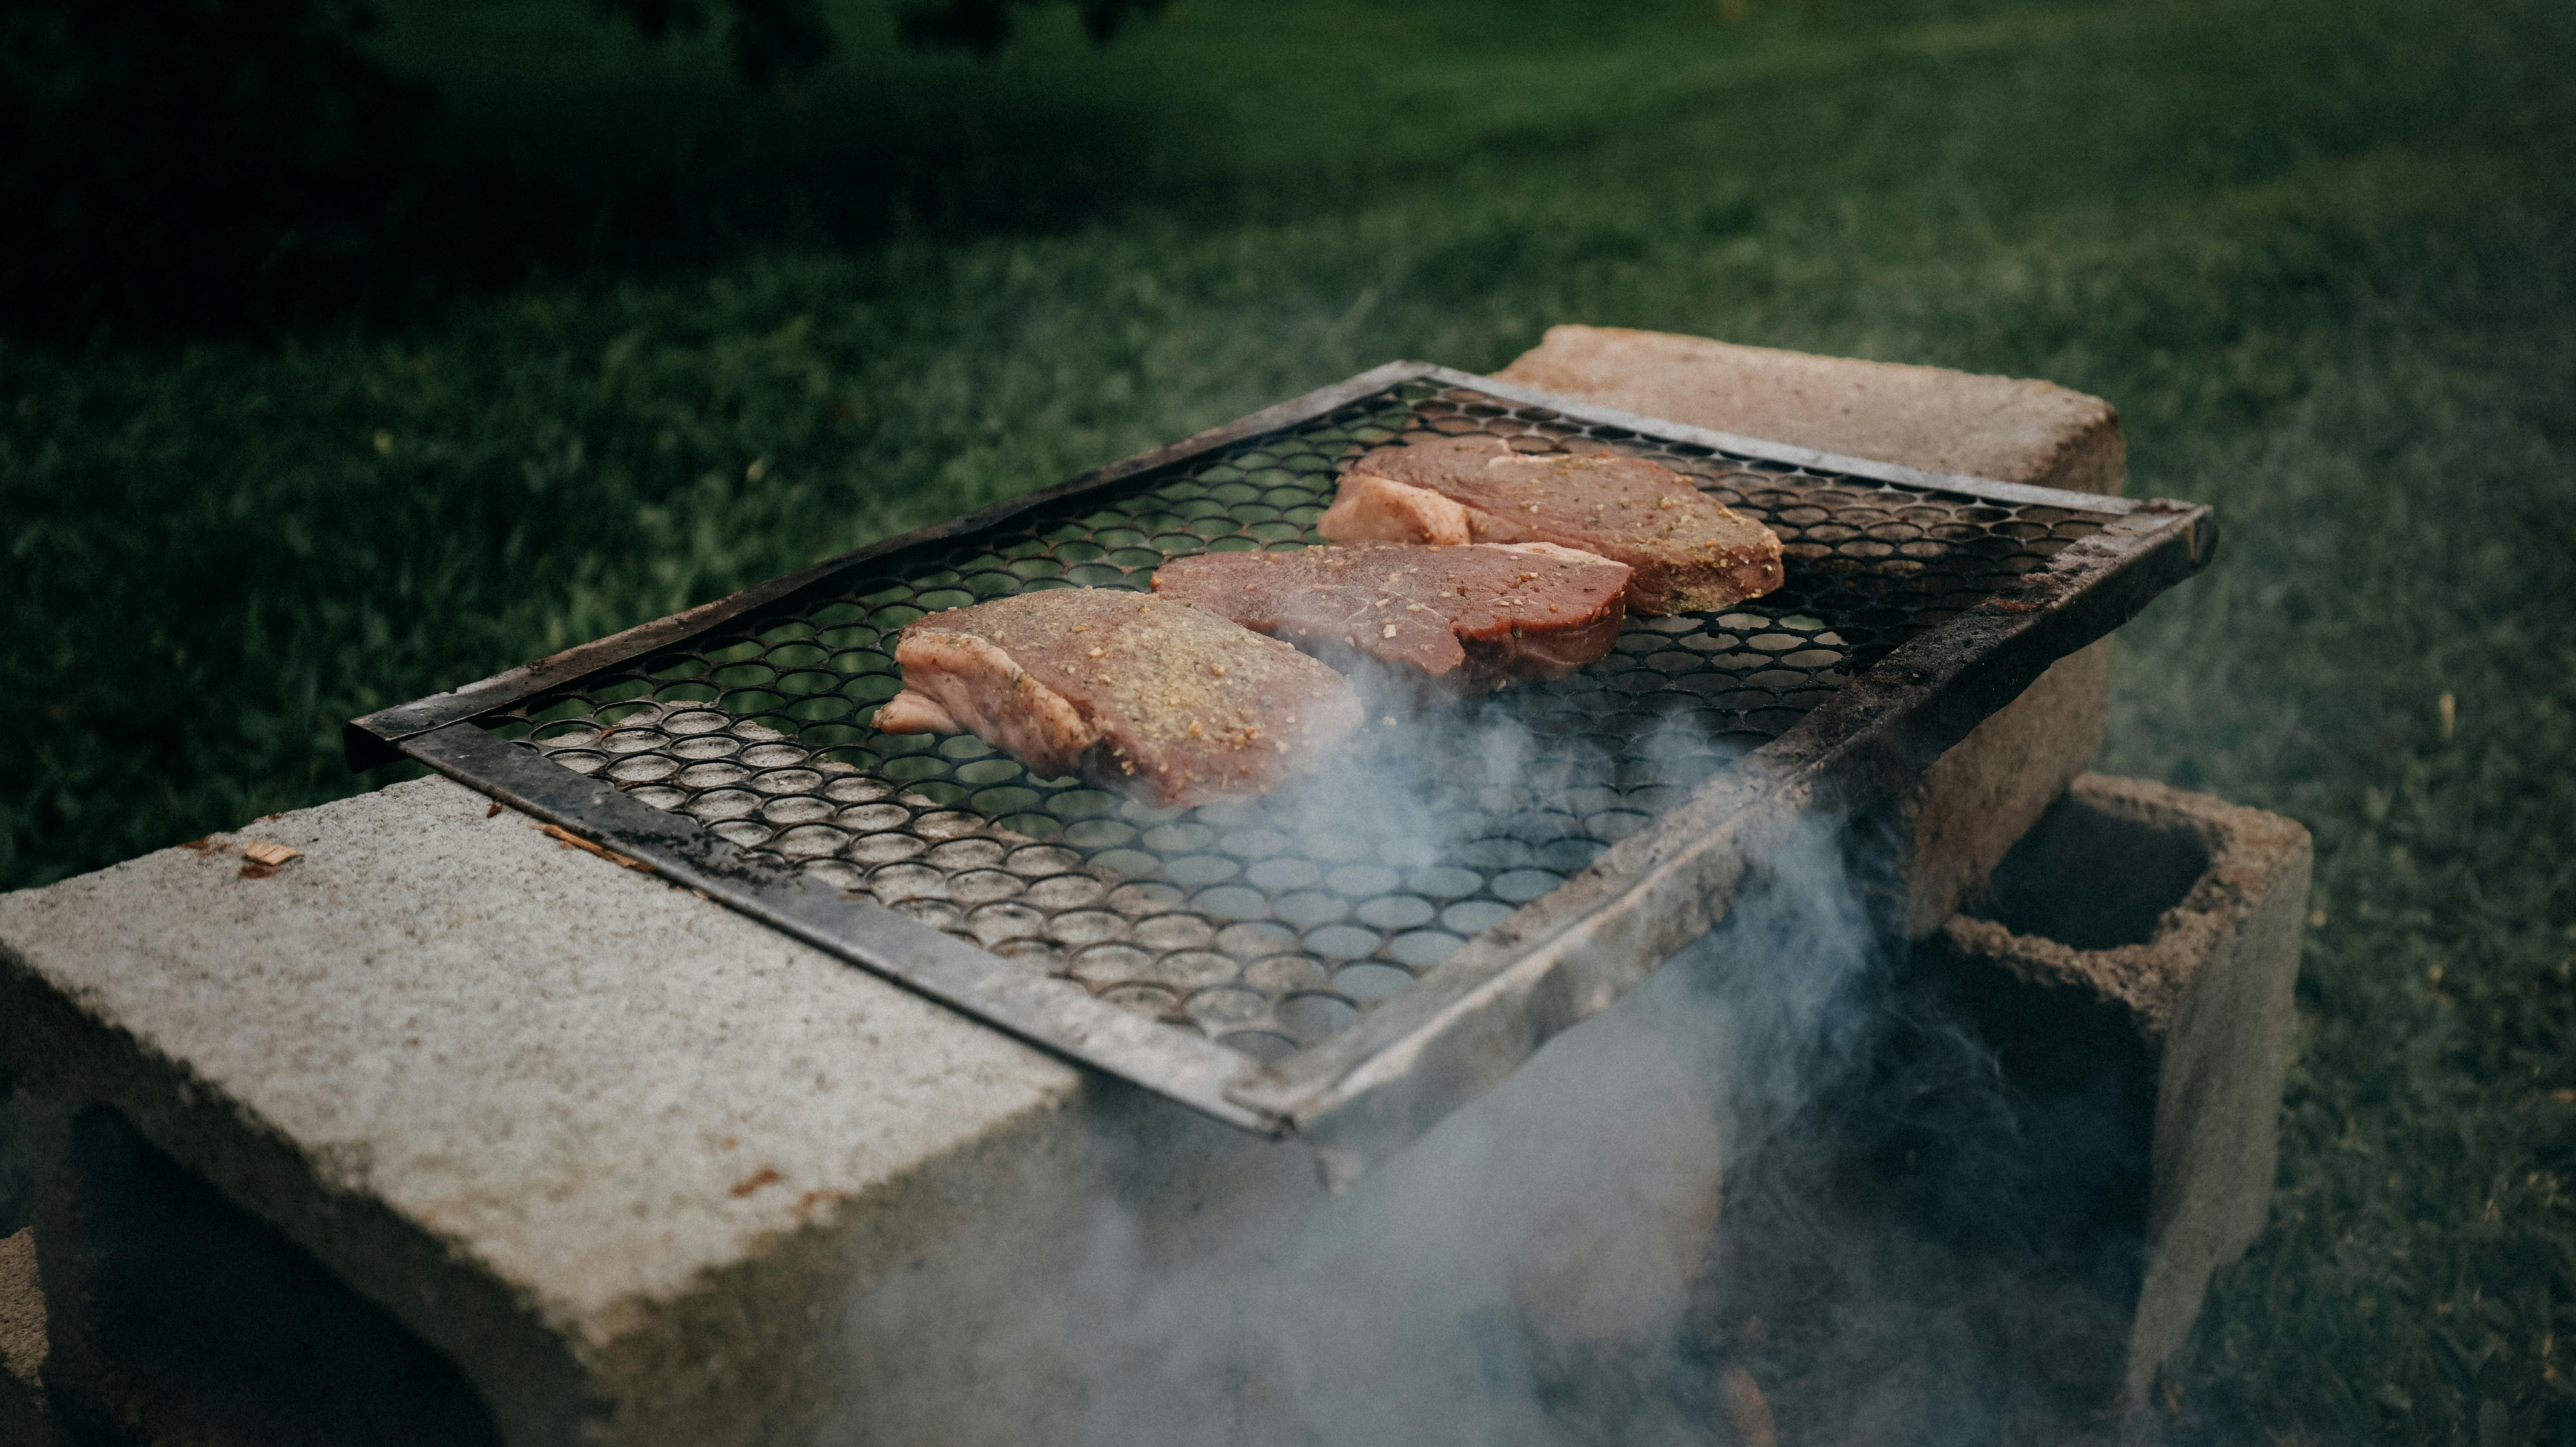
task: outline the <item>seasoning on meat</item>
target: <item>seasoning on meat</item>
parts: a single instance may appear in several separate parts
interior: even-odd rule
[[[1287,641],[1347,672],[1362,656],[1393,667],[1401,677],[1424,679],[1453,694],[1482,693],[1515,681],[1560,677],[1601,658],[1614,646],[1624,617],[1628,566],[1548,543],[1427,547],[1363,543],[1285,553],[1212,553],[1177,559],[1157,570],[1156,596],[1174,597]]]
[[[1324,750],[1362,724],[1361,707],[1348,681],[1288,645],[1186,604],[1120,590],[1060,589],[1009,597],[922,617],[903,628],[895,653],[906,685],[875,717],[883,732],[972,732],[1045,776],[1078,775],[1161,808],[1261,792],[1312,766]]]
[[[1499,437],[1471,435],[1378,450],[1360,458],[1342,480],[1336,500],[1317,525],[1323,536],[1338,542],[1375,541],[1445,544],[1476,542],[1550,542],[1600,555],[1632,568],[1625,600],[1630,611],[1649,614],[1714,611],[1776,589],[1783,580],[1781,543],[1770,530],[1702,494],[1683,477],[1649,460],[1613,454],[1517,454]]]

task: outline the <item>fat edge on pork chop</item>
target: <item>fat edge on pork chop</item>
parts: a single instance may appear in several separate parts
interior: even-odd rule
[[[1416,679],[1450,695],[1479,694],[1514,682],[1560,677],[1601,659],[1615,644],[1624,616],[1629,567],[1585,552],[1546,543],[1447,546],[1360,543],[1283,553],[1212,553],[1176,559],[1156,571],[1154,589],[1292,643],[1346,673],[1373,659],[1393,691],[1408,695],[1429,691],[1405,686]]]
[[[1349,681],[1288,645],[1186,604],[1126,591],[1070,588],[1024,594],[928,615],[905,626],[895,649],[905,688],[880,708],[874,726],[885,732],[972,732],[1047,777],[1075,774],[1160,808],[1263,792],[1315,764],[1324,750],[1360,726],[1364,716]]]
[[[1473,435],[1380,449],[1360,457],[1342,479],[1335,501],[1317,524],[1322,535],[1336,542],[1377,541],[1452,544],[1472,542],[1549,542],[1597,554],[1631,566],[1626,602],[1630,611],[1646,614],[1715,611],[1774,590],[1783,583],[1782,544],[1772,531],[1702,494],[1685,477],[1645,459],[1607,453],[1529,454],[1514,452],[1501,438]]]

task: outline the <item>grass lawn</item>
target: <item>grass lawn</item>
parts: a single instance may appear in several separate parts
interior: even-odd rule
[[[704,46],[649,50],[594,25],[582,0],[411,0],[383,39],[494,159],[482,245],[525,282],[447,285],[399,321],[197,342],[0,343],[0,671],[18,679],[0,771],[0,888],[33,885],[364,786],[338,763],[338,722],[1139,450],[1400,355],[1492,370],[1558,320],[1623,325],[2053,379],[2115,401],[2130,435],[2132,490],[2216,503],[2228,538],[2215,567],[2125,630],[2106,769],[2162,778],[2295,816],[2317,832],[2318,873],[2273,1230],[2214,1290],[2174,1421],[2186,1434],[2252,1441],[2576,1441],[2576,1117],[2576,635],[2563,626],[2576,552],[2576,8],[2541,0],[1751,2],[1740,21],[1710,2],[1190,0],[1101,53],[1053,13],[997,65],[892,52],[882,12],[853,6],[845,58],[793,96],[742,99]]]

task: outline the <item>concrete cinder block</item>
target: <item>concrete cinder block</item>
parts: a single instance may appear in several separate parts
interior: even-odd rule
[[[1738,345],[1700,337],[1560,324],[1498,375],[1505,380],[1633,412],[1727,432],[1922,469],[2113,496],[2125,487],[2125,449],[2116,411],[2105,401],[2049,383]],[[2111,645],[2106,639],[2065,658],[1938,760],[1899,806],[1900,829],[1912,842],[1906,870],[1908,936],[1926,938],[1979,887],[2008,850],[2097,753],[2106,724]]]
[[[1904,864],[1907,937],[1925,939],[1984,886],[1998,864],[2095,757],[2107,729],[2112,640],[2105,638],[2057,661],[2008,706],[1990,715],[1932,764],[1897,804],[1900,838],[1909,845]]]
[[[2051,383],[1739,345],[1704,338],[1625,329],[1560,324],[1498,375],[1504,380],[1653,417],[1914,468],[2116,496],[2125,475],[2125,452],[2116,412],[2107,402]]]
[[[1716,1132],[1702,1077],[1650,1028],[1656,996],[1597,1018],[1338,1201],[1324,1197],[1307,1151],[1253,1137],[1067,1064],[691,895],[557,842],[456,784],[425,779],[0,900],[0,1054],[31,1083],[46,1291],[63,1341],[55,1389],[90,1422],[199,1446],[385,1439],[380,1402],[317,1402],[294,1371],[324,1343],[375,1340],[335,1377],[404,1388],[512,1446],[1194,1440],[1214,1421],[1243,1441],[1294,1441],[1315,1358],[1338,1352],[1375,1371],[1394,1343],[1447,1342],[1455,1280],[1481,1275],[1505,1336],[1639,1334],[1677,1310],[1715,1181]],[[1513,1318],[1513,1290],[1542,1232],[1559,1261],[1600,1260],[1665,1292],[1563,1322]],[[1348,1290],[1380,1293],[1367,1334],[1328,1330]],[[1303,1339],[1280,1344],[1263,1302],[1302,1293]],[[243,872],[244,838],[302,851],[275,873]],[[1438,1421],[1385,1427],[1404,1441],[1475,1440]],[[247,1314],[225,1293],[303,1304],[285,1321]],[[427,1389],[450,1362],[483,1416]],[[1392,1391],[1336,1396],[1351,1411],[1409,1404]]]
[[[2277,1159],[2279,1105],[2294,1020],[2293,988],[2304,930],[2312,857],[2309,832],[2290,819],[2151,782],[2083,774],[1998,869],[1987,901],[1942,926],[1942,952],[1972,998],[2008,981],[2015,998],[1983,1022],[2011,1060],[2013,1034],[2049,1017],[2033,996],[2110,1012],[2122,1032],[2143,1043],[2154,1101],[2143,1272],[2123,1376],[2124,1400],[2142,1405],[2160,1372],[2191,1334],[2212,1271],[2242,1255],[2266,1224]]]
[[[559,844],[457,785],[422,780],[0,900],[0,1052],[54,1108],[56,1144],[36,1143],[40,1163],[62,1155],[62,1115],[104,1105],[179,1165],[297,1245],[463,1368],[511,1443],[767,1441],[821,1410],[812,1322],[839,1310],[838,1236],[815,1225],[864,1214],[876,1250],[901,1257],[937,1236],[937,1213],[851,1208],[924,1183],[923,1168],[953,1152],[992,1148],[1016,1120],[1064,1108],[1081,1084],[1074,1069],[713,905]],[[246,877],[236,843],[256,837],[303,851],[271,877]],[[51,1169],[39,1183],[40,1214],[63,1182]]]
[[[0,1241],[0,1442],[13,1447],[53,1447],[53,1421],[42,1382],[49,1350],[48,1320],[37,1263],[33,1230],[23,1229]]]

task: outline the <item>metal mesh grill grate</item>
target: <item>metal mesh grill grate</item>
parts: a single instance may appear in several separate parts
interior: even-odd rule
[[[2108,515],[1939,493],[1673,443],[1460,388],[1411,383],[1296,426],[1075,497],[969,538],[912,547],[698,637],[477,720],[647,803],[695,817],[732,842],[1077,984],[1122,1007],[1271,1058],[1332,1034],[1752,748],[1785,731],[1851,674],[2102,527]],[[1528,451],[1620,450],[1658,460],[1779,533],[1788,551],[1787,587],[1725,614],[1630,619],[1613,656],[1575,676],[1370,730],[1348,758],[1354,778],[1403,780],[1404,799],[1373,809],[1328,778],[1253,802],[1153,811],[1069,779],[1041,779],[975,738],[877,735],[869,718],[899,687],[893,636],[922,614],[1018,591],[1075,585],[1143,589],[1166,559],[1198,552],[1304,548],[1346,462],[1374,444],[1483,431]]]

